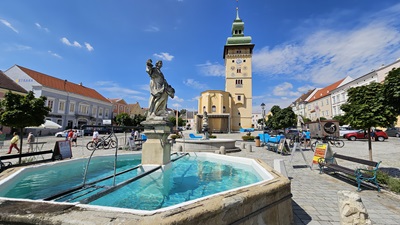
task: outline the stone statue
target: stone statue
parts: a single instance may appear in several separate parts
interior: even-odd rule
[[[210,139],[209,138],[209,134],[208,129],[209,131],[208,122],[208,116],[206,111],[204,111],[203,114],[203,119],[202,130],[204,134],[204,135],[203,139],[206,140]]]
[[[167,113],[166,109],[167,105],[168,97],[174,98],[175,90],[167,82],[162,72],[161,73],[161,68],[163,64],[161,60],[157,61],[155,67],[152,64],[152,59],[148,59],[146,65],[146,71],[150,77],[150,90],[149,109],[147,115],[147,120],[157,119],[158,117],[165,120]]]

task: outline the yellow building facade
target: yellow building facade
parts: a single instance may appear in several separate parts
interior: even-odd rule
[[[205,111],[209,118],[209,130],[212,132],[225,132],[238,131],[242,128],[252,128],[252,57],[254,45],[251,42],[251,36],[244,36],[244,22],[240,19],[238,10],[237,8],[236,18],[232,25],[232,36],[228,37],[225,45],[223,55],[225,66],[225,91],[214,90],[210,90],[202,92],[199,101],[196,125],[197,130],[201,132],[201,119]]]

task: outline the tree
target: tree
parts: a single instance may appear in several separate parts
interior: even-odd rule
[[[146,116],[139,114],[135,114],[132,120],[133,120],[133,126],[139,126],[142,124],[140,123],[146,120]]]
[[[268,120],[266,122],[266,126],[274,130],[282,129],[294,126],[296,122],[296,116],[291,107],[289,107],[282,109],[279,106],[275,105],[270,110],[272,114],[268,116]]]
[[[122,114],[118,114],[115,118],[116,123],[120,126],[133,126],[133,122],[132,118],[128,115],[130,114],[124,113],[120,113]]]
[[[400,115],[400,68],[396,68],[398,69],[392,69],[388,74],[385,79],[383,88],[384,90],[384,95],[388,105],[391,105],[397,113],[397,115]]]
[[[10,91],[5,94],[4,99],[0,101],[0,124],[7,126],[17,128],[19,129],[20,143],[20,154],[22,154],[23,132],[23,128],[30,126],[38,126],[44,123],[45,118],[48,114],[50,112],[50,108],[45,106],[47,98],[44,96],[37,98],[34,97],[34,93],[30,90],[27,95],[14,94]],[[19,163],[21,163],[21,156],[19,159]]]
[[[339,126],[341,126],[345,125],[344,118],[345,117],[341,115],[337,115],[335,116],[331,119],[339,121]]]
[[[382,84],[374,82],[368,85],[350,88],[348,91],[348,98],[347,102],[340,107],[345,112],[344,117],[344,122],[348,124],[353,128],[362,129],[368,130],[368,134],[372,133],[371,132],[371,127],[385,127],[389,126],[394,123],[397,119],[397,114],[395,111],[393,106],[388,105],[387,101],[384,95],[384,89]],[[370,137],[368,140],[369,154],[369,158],[372,162],[372,145]]]

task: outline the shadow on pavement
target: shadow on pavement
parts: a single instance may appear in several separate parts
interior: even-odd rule
[[[296,225],[300,225],[307,224],[312,221],[312,217],[310,217],[304,209],[294,201],[292,201],[293,214],[294,220],[294,224]]]

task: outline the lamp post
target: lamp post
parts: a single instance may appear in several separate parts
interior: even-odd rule
[[[265,114],[265,104],[263,103],[261,104],[262,114],[262,130],[264,133],[264,128]]]

